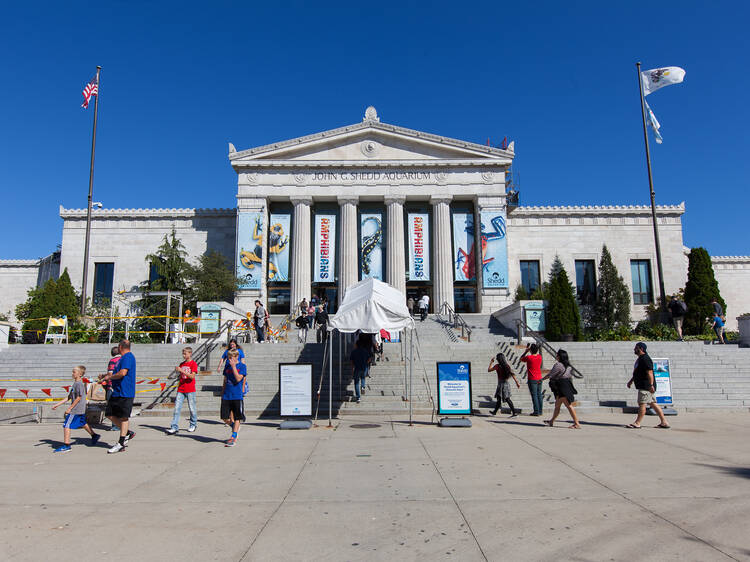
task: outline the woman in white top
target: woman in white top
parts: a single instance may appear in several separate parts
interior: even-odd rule
[[[544,422],[551,427],[559,414],[562,405],[564,404],[568,410],[573,420],[573,424],[569,427],[572,429],[580,429],[580,424],[575,410],[572,404],[575,400],[575,395],[577,392],[572,383],[572,368],[570,365],[568,355],[565,350],[560,349],[557,353],[557,361],[547,375],[543,377],[542,381],[549,379],[549,385],[556,399],[552,418]]]

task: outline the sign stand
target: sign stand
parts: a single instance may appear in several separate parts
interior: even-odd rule
[[[673,406],[671,376],[671,366],[669,358],[653,358],[654,372],[654,378],[656,385],[656,391],[654,395],[665,416],[674,416],[678,414],[676,410],[670,406]],[[648,407],[647,415],[657,415],[652,409]]]
[[[438,427],[472,427],[472,422],[466,415],[472,415],[471,370],[471,362],[438,362],[436,366],[437,372],[438,404],[438,415],[463,415],[459,418],[442,417],[438,422]]]
[[[279,363],[279,381],[280,413],[282,418],[292,418],[283,420],[280,425],[280,429],[288,430],[297,429],[310,429],[312,425],[312,363]]]

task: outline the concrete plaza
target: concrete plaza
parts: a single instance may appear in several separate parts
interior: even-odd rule
[[[275,421],[249,419],[234,449],[222,446],[228,430],[214,420],[201,420],[197,433],[165,437],[168,418],[134,418],[137,435],[125,453],[107,455],[105,442],[114,443],[115,432],[102,432],[103,443],[92,449],[82,429],[74,432],[73,452],[53,455],[52,448],[61,440],[62,428],[52,424],[0,426],[0,539],[3,560],[438,560],[750,560],[750,417],[746,413],[687,413],[671,419],[673,430],[652,429],[656,418],[647,417],[642,430],[623,429],[633,415],[599,413],[582,415],[583,429],[569,430],[565,421],[550,430],[534,417],[475,416],[472,429],[440,429],[421,416],[412,428],[400,418],[359,416],[334,421],[335,429],[326,429],[327,421],[308,431],[280,431]]]

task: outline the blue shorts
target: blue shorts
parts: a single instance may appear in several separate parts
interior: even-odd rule
[[[74,429],[78,429],[84,427],[87,423],[85,414],[66,414],[63,424],[64,428]]]

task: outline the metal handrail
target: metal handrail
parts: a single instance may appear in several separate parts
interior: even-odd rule
[[[233,320],[228,320],[223,323],[218,331],[212,334],[198,346],[193,353],[192,358],[199,365],[204,359],[207,360],[205,369],[210,370],[210,365],[208,361],[211,352],[218,343],[220,339],[228,335],[230,329],[233,324]],[[172,381],[169,385],[165,387],[155,399],[150,403],[142,408],[142,410],[150,410],[155,406],[166,401],[174,388],[179,384],[179,377],[176,369],[173,369],[167,378]]]
[[[453,327],[455,329],[461,328],[461,335],[462,339],[466,335],[468,342],[471,342],[471,335],[472,331],[464,319],[457,312],[456,313],[446,300],[441,306],[440,313],[442,316],[444,313],[448,315],[448,321]]]
[[[520,346],[522,342],[522,332],[521,328],[523,328],[524,333],[531,336],[540,347],[556,358],[557,352],[540,333],[529,328],[528,324],[521,318],[516,318],[517,336],[517,341]],[[578,371],[571,363],[570,367],[574,377],[579,378],[584,378],[583,374]]]

